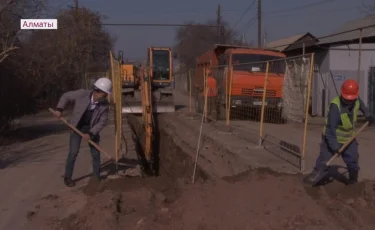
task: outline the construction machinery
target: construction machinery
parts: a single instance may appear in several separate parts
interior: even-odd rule
[[[139,80],[135,77],[137,74],[138,69],[133,63],[125,62],[124,61],[123,52],[119,51],[117,60],[120,62],[120,73],[122,81],[122,93],[126,95],[130,94],[134,94],[134,90],[135,88],[139,88],[140,84]]]
[[[197,58],[197,70],[192,83],[195,88],[196,98],[196,111],[201,114],[203,110],[203,102],[202,98],[205,94],[205,88],[214,89],[208,92],[206,97],[216,100],[216,113],[217,119],[225,119],[225,109],[227,105],[232,109],[239,108],[245,108],[255,110],[260,110],[262,106],[262,100],[264,88],[264,81],[266,72],[268,72],[268,84],[266,92],[265,108],[281,115],[282,107],[282,90],[284,78],[285,66],[285,54],[274,50],[261,49],[239,46],[218,44]],[[268,71],[266,71],[265,61],[271,61],[278,62]],[[228,69],[228,66],[233,66],[231,78],[226,78]],[[226,100],[230,97],[230,101]]]
[[[134,66],[133,74],[134,78],[129,78],[130,83],[124,88],[123,93],[125,99],[123,105],[122,113],[129,114],[143,114],[145,101],[143,90],[144,81],[150,81],[150,87],[146,89],[150,91],[150,103],[152,103],[152,113],[170,113],[175,112],[175,108],[173,94],[173,73],[172,52],[170,48],[150,47],[148,50],[148,57],[146,65],[137,67]],[[126,67],[121,68],[127,73]]]
[[[175,108],[173,96],[173,91],[172,52],[170,48],[149,47],[148,50],[148,57],[146,65],[133,66],[133,70],[128,66],[122,62],[121,67],[121,71],[123,82],[123,86],[122,93],[123,97],[122,110],[122,114],[142,114],[142,124],[141,133],[139,133],[142,151],[143,165],[148,166],[146,171],[150,171],[157,175],[157,161],[153,147],[153,143],[155,139],[155,135],[156,125],[154,115],[156,113],[168,113],[175,112]],[[119,60],[122,60],[122,55],[119,55]]]

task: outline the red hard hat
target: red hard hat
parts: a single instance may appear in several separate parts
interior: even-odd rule
[[[346,80],[343,84],[341,88],[341,95],[344,99],[349,100],[354,100],[358,98],[359,94],[359,87],[356,81],[354,80]]]

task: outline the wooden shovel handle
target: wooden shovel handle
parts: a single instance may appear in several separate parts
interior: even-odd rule
[[[84,134],[75,127],[68,122],[67,120],[62,117],[58,118],[66,125],[71,129],[82,137],[83,137]],[[91,140],[88,140],[89,143],[93,146],[100,152],[106,156],[108,158],[112,160],[112,156],[111,158],[104,150],[100,148],[100,146],[96,144],[96,143]],[[49,108],[49,111],[55,115],[56,111],[51,108]]]
[[[328,166],[329,166],[333,160],[339,156],[348,146],[348,145],[352,143],[352,142],[359,134],[360,133],[369,125],[369,124],[368,120],[366,123],[362,125],[360,129],[355,133],[355,135],[350,138],[347,142],[343,144],[341,148],[339,149],[338,153],[335,153],[334,156],[332,156],[330,160],[325,164]]]

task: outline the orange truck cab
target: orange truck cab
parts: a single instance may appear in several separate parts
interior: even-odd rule
[[[266,71],[266,61],[270,61],[269,72],[268,72],[265,104],[266,108],[281,112],[282,108],[282,92],[285,70],[285,55],[281,52],[270,50],[238,46],[224,45],[216,45],[215,47],[197,58],[197,68],[194,80],[196,91],[199,96],[205,95],[204,79],[205,76],[208,77],[206,83],[209,90],[216,93],[207,95],[217,98],[219,108],[216,108],[219,117],[223,119],[225,112],[225,94],[231,92],[230,96],[231,100],[230,102],[231,108],[245,107],[247,108],[260,109],[262,106],[262,101]],[[227,74],[229,66],[233,66],[231,91],[225,86],[229,86],[229,78],[230,74]],[[213,72],[213,76],[204,75],[205,71]]]

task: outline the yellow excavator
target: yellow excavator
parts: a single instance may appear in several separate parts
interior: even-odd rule
[[[143,74],[141,74],[150,79],[150,93],[153,111],[155,113],[171,113],[175,112],[175,107],[173,93],[173,71],[172,52],[170,48],[150,47],[148,50],[148,59],[146,65],[142,66],[134,66],[133,77],[123,78],[128,80],[123,83],[123,92],[124,100],[122,113],[127,114],[143,114],[142,82],[146,79],[140,79],[140,69],[147,72]],[[125,75],[130,72],[122,63],[122,74]]]
[[[154,113],[171,113],[175,112],[175,107],[173,95],[173,73],[172,52],[170,48],[150,47],[148,50],[148,59],[146,65],[134,66],[133,74],[133,78],[128,76],[129,70],[130,67],[123,66],[126,64],[121,64],[121,66],[123,77],[123,101],[122,114],[142,114],[142,118],[143,130],[145,134],[145,138],[143,148],[144,159],[148,164],[150,170],[157,174],[156,170],[157,166],[155,157],[153,153],[153,146],[155,127]]]

